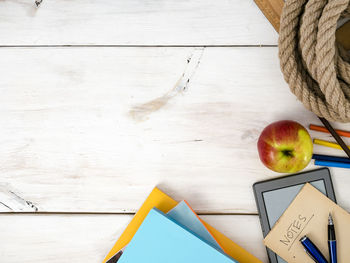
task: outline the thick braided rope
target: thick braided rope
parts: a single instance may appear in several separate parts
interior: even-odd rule
[[[336,43],[335,34],[337,26],[337,21],[342,17],[350,17],[350,0],[287,0],[284,7],[281,22],[279,42],[279,53],[281,68],[285,79],[289,85],[291,90],[305,106],[319,116],[324,117],[330,120],[345,122],[350,122],[350,74],[349,53]]]

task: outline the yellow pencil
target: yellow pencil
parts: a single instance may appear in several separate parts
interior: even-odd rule
[[[313,140],[314,144],[315,144],[328,147],[342,150],[341,146],[340,145],[336,143],[323,140],[319,139],[315,139]],[[350,148],[349,146],[346,147]]]

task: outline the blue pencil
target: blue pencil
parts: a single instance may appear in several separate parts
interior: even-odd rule
[[[345,163],[350,163],[350,158],[345,157],[329,156],[327,155],[313,154],[312,159],[326,161],[340,162]]]
[[[336,167],[342,168],[346,168],[350,169],[350,163],[339,162],[331,161],[315,160],[315,165],[321,166]]]

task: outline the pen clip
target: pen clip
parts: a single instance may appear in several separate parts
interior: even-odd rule
[[[317,263],[319,262],[314,258],[314,256],[309,253],[309,250],[308,252],[305,248],[304,250],[309,256],[309,257]]]

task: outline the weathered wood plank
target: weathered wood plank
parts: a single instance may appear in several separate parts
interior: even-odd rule
[[[48,262],[57,263],[78,263],[82,262],[91,263],[101,262],[125,227],[132,216],[114,215],[14,215],[0,215],[0,240],[1,244],[0,248],[1,262],[8,263],[16,263],[20,262],[27,263],[44,263]],[[265,262],[268,262],[264,247],[262,243],[262,236],[257,216],[203,216],[203,219],[223,231],[230,238],[254,254]],[[241,230],[244,225],[244,231]]]
[[[44,1],[39,9],[35,8],[34,1],[20,0],[1,1],[0,6],[0,45],[137,45],[260,45],[277,43],[277,35],[267,20],[252,0],[190,0],[186,1],[164,0],[160,2],[156,0],[131,0],[125,1],[103,0],[93,0],[87,1],[83,0],[65,1],[56,0]]]
[[[199,213],[257,213],[251,187],[255,181],[278,175],[263,167],[257,156],[256,141],[264,126],[275,120],[294,119],[306,125],[312,122],[318,123],[316,117],[305,109],[288,90],[279,69],[276,48],[208,48],[204,49],[182,48],[1,48],[0,52],[2,75],[0,79],[0,187],[1,211],[16,211],[97,212],[134,212],[156,184],[178,200],[187,199]],[[350,180],[346,170],[332,169],[339,202],[346,208],[350,208],[348,187]],[[331,153],[328,149],[318,147],[315,151],[325,151]],[[313,133],[316,137],[325,138],[329,136]],[[345,130],[350,125],[342,125]]]

